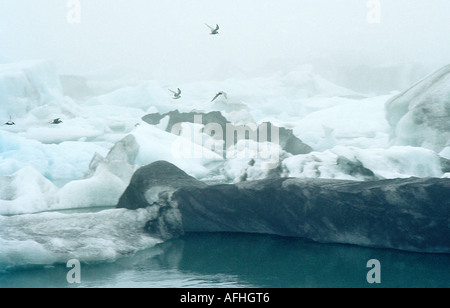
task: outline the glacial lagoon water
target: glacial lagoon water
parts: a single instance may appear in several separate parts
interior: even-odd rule
[[[446,288],[450,287],[450,255],[412,253],[394,250],[366,248],[349,245],[325,244],[314,243],[300,239],[261,235],[221,233],[201,233],[187,235],[182,238],[167,241],[128,257],[109,262],[82,263],[80,269],[81,284],[69,284],[66,277],[69,270],[64,263],[44,266],[24,266],[0,273],[0,288],[20,287],[42,288],[104,287],[113,288],[232,288],[236,287],[275,288],[289,288],[342,287],[349,288],[370,287],[405,287],[412,288],[421,287],[430,288],[441,287]],[[376,259],[380,261],[380,284],[368,284],[366,276],[370,270],[367,266],[367,260]]]

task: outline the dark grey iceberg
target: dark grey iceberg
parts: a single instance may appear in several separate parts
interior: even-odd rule
[[[202,115],[202,124],[206,125],[214,123],[221,127],[223,134],[224,142],[227,135],[227,129],[239,131],[242,126],[236,125],[232,125],[219,111],[215,111],[207,113],[195,112],[181,113],[177,110],[163,114],[155,113],[144,116],[142,120],[151,125],[158,125],[163,118],[168,117],[168,123],[165,130],[168,132],[173,132],[173,128],[176,124],[186,122],[194,123],[195,116]],[[256,129],[258,134],[261,129],[267,130],[267,141],[271,141],[272,131],[273,128],[278,128],[279,138],[277,141],[282,149],[289,153],[294,155],[303,154],[308,154],[314,150],[308,145],[304,143],[294,135],[293,130],[282,127],[278,127],[269,122],[265,122],[258,125]],[[238,134],[234,141],[234,145],[240,137]],[[251,134],[255,132],[248,132]],[[243,137],[246,138],[245,134]]]
[[[172,164],[165,161],[158,161],[149,165],[142,167],[136,171],[132,177],[129,185],[120,198],[117,207],[120,208],[134,209],[143,208],[150,206],[161,199],[162,195],[172,193],[181,188],[203,188],[208,187],[208,185],[190,176],[180,169]]]
[[[233,184],[213,185],[209,186],[193,178],[169,163],[165,162],[156,162],[137,171],[130,184],[119,201],[118,207],[132,209],[150,206],[158,207],[159,217],[147,223],[146,228],[152,235],[166,239],[190,232],[242,232],[306,238],[316,242],[352,244],[370,247],[389,248],[411,251],[434,253],[450,253],[450,179],[438,178],[415,178],[359,182],[342,180],[279,178]]]

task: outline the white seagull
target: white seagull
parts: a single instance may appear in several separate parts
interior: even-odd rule
[[[216,35],[220,33],[218,33],[219,27],[219,26],[217,23],[215,28],[214,28],[205,23],[205,24],[209,29],[210,27],[211,32],[210,35]]]
[[[181,91],[178,87],[177,92],[174,91],[169,89],[169,91],[173,93],[174,95],[173,99],[177,99],[181,98]]]
[[[222,92],[217,93],[214,98],[213,98],[211,102],[212,102],[218,98],[219,96],[223,95],[225,99],[227,99],[227,95],[226,93],[221,91]]]

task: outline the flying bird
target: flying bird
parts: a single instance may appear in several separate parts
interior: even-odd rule
[[[211,102],[212,102],[218,98],[219,96],[223,95],[225,99],[227,99],[227,95],[226,93],[221,91],[222,92],[217,93],[214,98],[213,98]]]
[[[10,120],[4,123],[3,125],[6,125],[11,126],[16,124],[12,121],[12,119],[10,115]]]
[[[174,91],[169,89],[169,91],[173,93],[174,95],[173,99],[177,99],[181,98],[181,91],[178,87],[177,92]]]
[[[211,32],[210,35],[216,35],[220,33],[218,33],[219,27],[219,26],[217,23],[215,28],[214,28],[208,25],[209,24],[204,24],[209,28],[210,28]]]
[[[57,118],[52,120],[51,119],[50,124],[58,124],[62,123],[62,120],[59,118]]]

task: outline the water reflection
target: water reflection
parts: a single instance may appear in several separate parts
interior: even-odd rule
[[[64,265],[41,267],[27,267],[0,274],[0,287],[193,287],[266,287],[270,288],[329,287],[450,287],[450,255],[410,253],[393,250],[360,248],[356,246],[312,243],[300,239],[258,235],[217,233],[219,234],[190,234],[182,238],[166,242],[131,256],[112,263],[100,263],[82,264],[82,283],[78,285],[68,285],[66,278],[67,270]],[[369,259],[378,259],[381,263],[381,285],[369,285],[366,280],[367,271],[366,264]]]
[[[185,238],[163,243],[159,248],[165,251],[156,257],[159,266],[166,268],[176,268],[181,271],[187,271],[198,274],[209,275],[220,273],[237,277],[243,283],[265,287],[375,287],[367,283],[366,276],[370,269],[366,267],[367,261],[371,259],[378,259],[381,264],[381,287],[450,287],[450,255],[444,255],[411,253],[385,249],[371,249],[348,245],[324,244],[318,244],[299,239],[245,234],[192,234]]]

